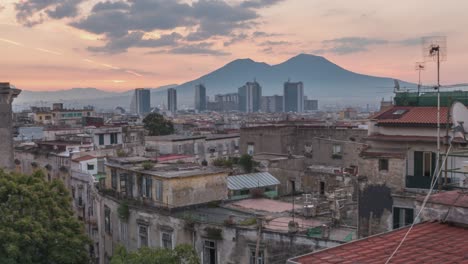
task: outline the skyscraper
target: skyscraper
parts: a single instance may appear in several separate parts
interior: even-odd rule
[[[262,96],[261,104],[261,108],[262,112],[269,113],[282,112],[283,110],[283,96],[278,95],[275,95],[271,96]]]
[[[206,98],[206,88],[203,84],[199,84],[195,86],[195,109],[199,111],[203,111],[206,110],[207,101]]]
[[[304,112],[304,96],[303,83],[301,82],[290,82],[288,81],[284,83],[283,106],[284,112]]]
[[[135,114],[142,115],[150,112],[151,108],[150,89],[138,88],[136,88],[130,105],[130,108],[131,112]]]
[[[239,109],[240,111],[249,113],[253,112],[257,112],[260,110],[261,104],[261,99],[262,95],[261,86],[257,83],[259,82],[253,81],[255,82],[248,82],[243,86],[239,88],[238,89],[239,105]]]
[[[177,90],[174,88],[169,88],[167,91],[168,106],[168,110],[173,113],[175,113],[177,110]]]

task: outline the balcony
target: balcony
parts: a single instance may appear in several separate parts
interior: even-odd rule
[[[426,176],[414,176],[406,175],[406,188],[428,189],[430,189],[432,177]],[[447,183],[449,184],[453,183],[453,179],[451,178],[447,178]],[[438,187],[438,183],[436,183],[434,188],[437,189]],[[443,182],[446,179],[442,178]]]

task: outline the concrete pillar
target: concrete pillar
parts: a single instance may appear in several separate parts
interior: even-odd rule
[[[21,90],[17,89],[8,83],[0,83],[0,148],[0,167],[9,170],[13,170],[14,168],[13,138],[12,131],[12,103],[14,99],[20,94]]]

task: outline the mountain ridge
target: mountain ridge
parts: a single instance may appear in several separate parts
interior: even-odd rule
[[[256,80],[261,84],[263,95],[282,94],[283,83],[288,80],[295,81],[302,81],[304,85],[304,94],[310,98],[317,99],[325,103],[331,103],[342,102],[350,105],[368,103],[377,104],[381,98],[392,95],[393,78],[373,76],[354,72],[346,69],[330,61],[324,57],[302,53],[277,64],[270,64],[263,62],[258,62],[249,58],[236,59],[227,63],[223,66],[197,78],[178,85],[171,85],[152,88],[151,97],[153,106],[160,106],[166,103],[166,89],[174,86],[178,92],[178,99],[179,109],[193,107],[194,99],[194,88],[196,84],[203,83],[207,89],[207,95],[212,97],[216,94],[233,93],[248,81]],[[133,90],[121,92],[106,91],[94,88],[75,88],[66,90],[51,92],[43,92],[25,91],[18,97],[17,103],[21,103],[47,100],[52,102],[58,100],[85,105],[89,104],[108,109],[117,105],[128,108]],[[415,86],[415,84],[400,81],[402,86]]]

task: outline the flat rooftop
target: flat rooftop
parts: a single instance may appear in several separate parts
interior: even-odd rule
[[[228,204],[228,207],[254,212],[273,213],[281,213],[291,211],[293,210],[293,204],[291,203],[280,201],[269,199],[262,198],[260,199],[245,199],[234,202]],[[295,210],[303,209],[301,205],[294,205]]]
[[[108,166],[121,169],[164,178],[177,178],[199,176],[223,173],[225,170],[221,168],[209,166],[201,166],[196,163],[183,163],[179,164],[169,163],[155,163],[149,158],[134,156],[136,157],[129,157],[109,158],[106,164]],[[151,169],[144,169],[143,163],[150,162],[154,165]]]

